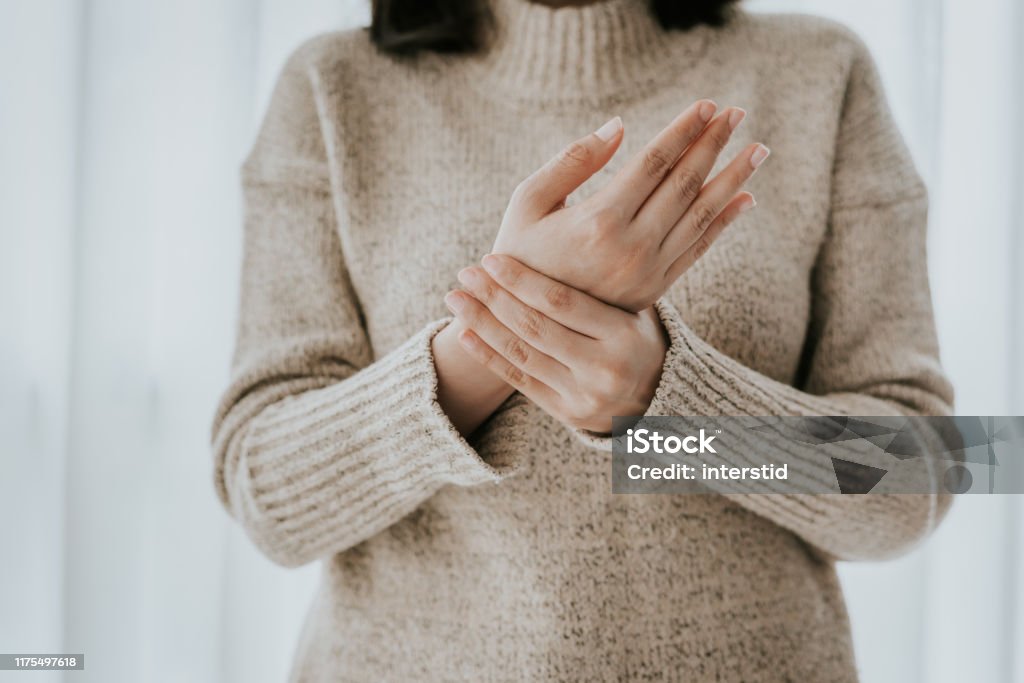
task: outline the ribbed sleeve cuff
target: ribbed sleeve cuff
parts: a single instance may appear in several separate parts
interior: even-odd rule
[[[663,416],[751,416],[826,415],[837,414],[838,407],[821,398],[806,394],[758,373],[729,358],[703,341],[688,327],[676,307],[662,299],[654,306],[670,340],[660,379],[652,401],[642,417]],[[613,437],[577,430],[578,437],[592,447],[611,450]],[[815,461],[808,472],[816,486],[829,485],[831,470]],[[756,463],[738,457],[728,465],[749,466]],[[759,445],[752,441],[750,446],[755,448]]]
[[[826,402],[778,382],[753,371],[711,347],[692,331],[672,304],[663,299],[655,303],[655,309],[670,341],[663,364],[660,380],[652,400],[643,417],[681,415],[691,416],[706,415],[822,415],[831,414]],[[592,447],[611,449],[612,437],[577,429],[577,436]]]
[[[259,535],[273,538],[273,548],[290,556],[306,556],[353,545],[394,523],[447,483],[463,486],[498,482],[512,471],[490,467],[455,429],[437,402],[437,377],[431,349],[431,339],[448,321],[436,321],[393,351],[343,382],[282,400],[264,410],[249,426],[242,449],[246,461],[239,471],[246,517],[266,523]]]
[[[670,340],[657,390],[644,416],[719,416],[838,415],[858,404],[851,398],[852,403],[810,395],[766,377],[723,355],[698,337],[687,325],[673,305],[661,300],[655,307]],[[937,498],[929,495],[892,495],[850,496],[781,494],[772,486],[753,484],[748,493],[723,493],[729,499],[795,533],[829,555],[844,559],[881,558],[906,548],[935,525]],[[787,460],[792,463],[788,485],[794,491],[839,490],[828,458],[808,458],[789,454]],[[763,465],[773,449],[785,448],[784,440],[753,437],[707,459],[710,466],[750,467]],[[578,438],[592,447],[612,451],[613,437],[577,430]],[[883,402],[873,403],[878,410],[864,414],[887,414]],[[857,454],[851,449],[850,456],[854,460]],[[750,495],[769,492],[775,495]]]

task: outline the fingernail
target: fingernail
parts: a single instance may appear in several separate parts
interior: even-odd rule
[[[466,348],[473,351],[477,345],[476,339],[474,337],[468,330],[462,330],[457,336],[457,340]]]
[[[468,286],[472,286],[478,284],[480,281],[480,277],[474,268],[464,268],[456,275],[459,282]]]
[[[501,259],[493,254],[487,254],[482,258],[481,262],[484,269],[491,275],[498,275],[501,267]]]
[[[450,292],[444,296],[444,300],[447,307],[454,313],[458,313],[464,308],[465,304],[461,294],[454,292]]]
[[[746,112],[742,109],[735,107],[729,115],[728,122],[731,130],[735,130],[746,116]]]
[[[770,154],[770,150],[762,144],[759,143],[751,155],[750,162],[753,168],[756,169],[767,159]]]
[[[708,100],[701,103],[698,110],[698,114],[701,120],[706,123],[712,119],[717,109],[717,105],[712,101]]]
[[[594,134],[603,141],[608,142],[616,136],[623,127],[622,121],[620,117],[616,116],[600,127]]]
[[[748,211],[753,208],[757,205],[756,199],[751,195],[740,205],[739,209],[739,213],[742,214]]]

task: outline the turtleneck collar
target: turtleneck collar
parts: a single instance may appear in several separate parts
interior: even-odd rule
[[[584,6],[554,8],[527,0],[488,0],[493,18],[483,51],[468,58],[467,68],[476,85],[500,98],[574,102],[598,102],[615,96],[624,97],[678,74],[703,52],[708,36],[708,28],[701,26],[685,32],[665,31],[652,13],[649,0],[600,0]]]

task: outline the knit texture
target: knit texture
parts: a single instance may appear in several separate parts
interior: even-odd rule
[[[519,0],[493,0],[495,23],[483,52],[390,57],[375,50],[363,29],[320,36],[303,45],[286,64],[243,172],[246,219],[240,317],[232,376],[214,423],[215,482],[222,502],[266,556],[288,567],[322,560],[323,579],[298,645],[292,681],[856,681],[847,617],[833,561],[885,557],[904,551],[932,530],[949,503],[938,496],[738,495],[612,495],[608,441],[565,427],[516,393],[468,440],[457,434],[438,404],[430,338],[449,321],[442,299],[460,269],[489,252],[512,188],[561,148],[619,114],[627,127],[622,151],[575,196],[593,193],[681,109],[702,96],[749,110],[718,166],[752,141],[765,141],[774,154],[749,187],[759,200],[657,304],[671,341],[651,415],[831,415],[948,414],[953,396],[938,361],[925,260],[926,194],[886,105],[878,74],[863,44],[842,27],[811,17],[739,14],[723,29],[663,32],[640,0],[614,0],[558,11]]]

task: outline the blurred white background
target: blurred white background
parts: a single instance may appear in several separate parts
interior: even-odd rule
[[[277,71],[290,50],[312,33],[366,23],[369,6],[362,0],[0,0],[0,565],[0,652],[86,652],[87,671],[66,676],[71,681],[187,683],[283,681],[318,569],[281,570],[257,554],[214,500],[207,433],[214,405],[227,377],[235,313],[241,231],[237,170],[252,138]],[[931,268],[944,361],[956,384],[959,414],[1024,414],[1024,234],[1024,2],[1009,0],[749,0],[752,10],[801,10],[836,17],[859,31],[874,51],[889,88],[890,101],[932,191]],[[1024,682],[1024,503],[1019,496],[964,496],[936,535],[920,549],[892,563],[842,567],[864,682]],[[19,674],[38,682],[64,680],[59,673]]]

